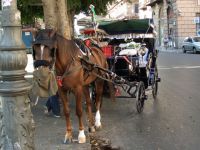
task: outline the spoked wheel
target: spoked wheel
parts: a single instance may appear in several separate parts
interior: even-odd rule
[[[145,98],[145,87],[143,81],[140,81],[138,85],[136,96],[136,104],[137,112],[140,113],[143,111]]]
[[[154,100],[157,98],[158,86],[158,75],[157,68],[156,66],[154,78],[153,80],[154,80],[152,84],[152,93]]]

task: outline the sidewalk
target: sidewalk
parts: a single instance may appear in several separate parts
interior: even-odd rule
[[[67,150],[65,149],[72,150],[90,150],[91,148],[90,142],[88,136],[86,144],[79,144],[76,142],[69,144],[64,144],[63,142],[66,129],[66,125],[65,118],[62,114],[61,118],[56,118],[52,116],[54,115],[49,115],[49,116],[44,114],[44,107],[46,103],[47,99],[41,98],[40,98],[37,105],[36,106],[32,106],[31,109],[33,114],[33,118],[35,123],[35,134],[34,138],[35,146],[35,150]],[[26,56],[28,57],[28,61],[27,65],[25,69],[27,72],[25,76],[28,82],[32,83],[33,74],[32,74],[34,69],[33,64],[33,59],[31,53]],[[75,140],[77,141],[78,133],[78,124],[77,117],[75,113],[75,109],[72,109],[71,118],[72,123],[73,121],[73,131]],[[34,103],[36,99],[36,96],[35,96],[30,93],[30,97],[31,103]],[[72,107],[75,108],[74,103],[72,103]],[[73,96],[69,98],[73,99]],[[86,135],[88,135],[88,132],[86,132]]]
[[[182,53],[182,49],[178,48],[180,49],[172,47],[169,47],[166,49],[162,46],[158,47],[155,48],[158,50],[160,51],[158,52],[169,52]]]
[[[75,105],[73,102],[71,111],[71,120],[73,124],[73,128],[74,140],[76,141],[70,144],[63,144],[66,127],[65,118],[62,114],[61,118],[56,118],[52,116],[54,115],[45,115],[44,112],[44,108],[46,101],[46,99],[39,99],[39,101],[37,105],[36,106],[32,106],[32,110],[33,116],[35,123],[35,134],[34,138],[35,146],[35,150],[84,150],[90,150],[91,148],[89,137],[87,137],[87,142],[84,144],[79,144],[77,143],[78,131],[78,120],[76,115],[75,114]],[[87,129],[86,131],[86,135],[88,135]],[[85,115],[84,113],[84,117],[85,119]]]

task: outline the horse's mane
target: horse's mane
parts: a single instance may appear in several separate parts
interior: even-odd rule
[[[62,48],[63,51],[73,58],[76,57],[78,52],[79,52],[78,48],[75,43],[73,39],[71,40],[65,38],[61,35],[57,33],[56,32],[56,36],[55,34],[58,44],[60,44],[61,47],[59,48]]]

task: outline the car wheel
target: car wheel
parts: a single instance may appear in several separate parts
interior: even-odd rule
[[[185,47],[182,47],[183,53],[186,53]]]
[[[193,49],[193,53],[196,54],[197,52],[195,46]]]

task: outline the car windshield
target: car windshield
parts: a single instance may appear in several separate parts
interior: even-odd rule
[[[200,37],[195,37],[193,38],[194,42],[200,42]]]

